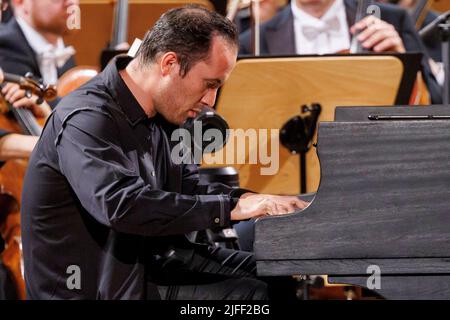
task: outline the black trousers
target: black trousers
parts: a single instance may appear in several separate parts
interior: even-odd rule
[[[200,246],[194,250],[190,249],[175,249],[161,263],[157,270],[152,270],[151,282],[157,285],[161,298],[165,300],[264,300],[268,298],[267,284],[263,281],[256,279],[256,263],[252,253],[227,249],[222,247]]]

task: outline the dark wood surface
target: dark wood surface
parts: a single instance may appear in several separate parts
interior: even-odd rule
[[[366,276],[371,274],[367,267],[374,265],[379,266],[382,275],[411,274],[432,274],[436,273],[443,274],[450,273],[450,258],[406,258],[401,259],[339,259],[305,260],[258,260],[258,274],[265,276],[288,275],[356,275]]]
[[[321,165],[321,182],[315,198],[305,210],[286,216],[260,218],[255,225],[255,251],[259,275],[327,274],[332,275],[366,275],[368,266],[374,264],[380,266],[381,274],[401,275],[450,274],[450,120],[420,121],[351,121],[349,117],[338,122],[326,122],[319,124],[317,151]]]
[[[440,105],[434,105],[432,106],[420,106],[416,107],[406,106],[402,106],[374,107],[366,107],[362,108],[358,107],[340,106],[336,107],[335,112],[335,121],[364,121],[369,122],[368,115],[409,115],[426,116],[430,115],[443,116],[450,116],[450,110],[448,106]]]

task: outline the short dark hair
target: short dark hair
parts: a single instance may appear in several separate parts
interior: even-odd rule
[[[178,57],[180,65],[180,75],[184,77],[196,62],[207,59],[212,40],[214,36],[221,36],[232,44],[238,47],[238,36],[237,31],[233,23],[226,18],[217,13],[197,5],[188,5],[183,7],[172,9],[163,14],[155,24],[146,34],[138,52],[137,57],[142,64],[152,63],[159,54],[171,51],[175,52]]]

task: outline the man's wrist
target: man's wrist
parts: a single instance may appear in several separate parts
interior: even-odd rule
[[[230,212],[236,207],[239,200],[240,199],[244,199],[251,195],[255,194],[255,193],[242,189],[241,190],[246,192],[243,192],[237,193],[231,196],[230,197]]]
[[[247,189],[239,188],[234,188],[229,194],[230,197],[239,198],[241,198],[243,195],[248,193],[251,194],[256,193],[252,191]]]

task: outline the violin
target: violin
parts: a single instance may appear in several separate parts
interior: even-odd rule
[[[20,207],[23,182],[27,165],[27,161],[23,159],[16,160],[8,160],[0,170],[0,232],[5,242],[5,249],[1,255],[2,264],[8,269],[15,286],[18,299],[25,299],[25,286],[23,270],[20,218]],[[41,132],[44,119],[37,120],[30,110],[22,108],[14,108],[0,96],[0,127],[13,133],[19,133],[28,135],[39,136]],[[0,83],[7,82],[13,82],[19,84],[20,88],[26,91],[28,95],[34,94],[38,96],[39,100],[51,100],[56,97],[56,88],[51,85],[46,85],[37,81],[30,75],[24,77],[12,74],[4,73],[0,70]]]

